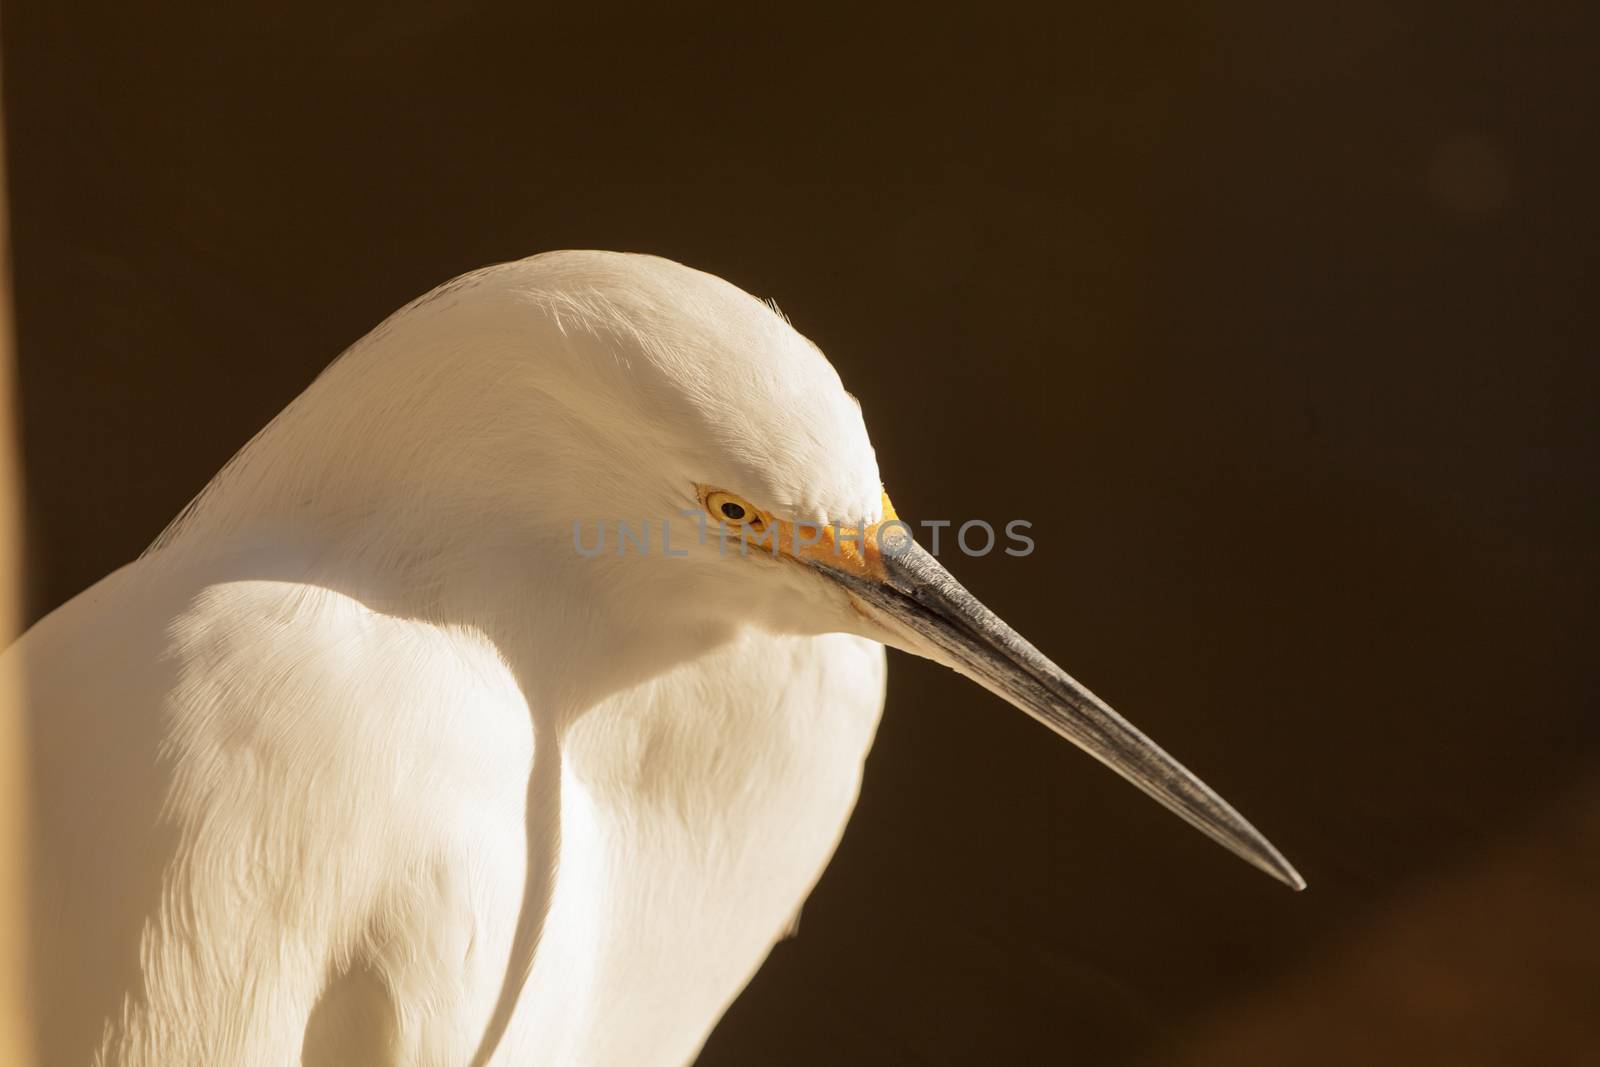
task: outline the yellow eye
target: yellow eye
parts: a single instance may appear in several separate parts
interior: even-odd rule
[[[764,520],[760,512],[745,500],[732,494],[720,491],[712,491],[706,494],[705,505],[709,513],[718,521],[738,526],[747,525],[758,531],[764,527]]]

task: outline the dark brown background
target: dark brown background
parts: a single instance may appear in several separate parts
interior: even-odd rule
[[[1300,865],[1312,888],[1298,897],[1246,868],[1015,712],[928,665],[899,657],[860,809],[794,940],[781,946],[711,1040],[701,1063],[1600,1063],[1600,727],[1596,718],[1596,400],[1594,28],[1580,5],[1408,4],[1079,5],[1050,19],[985,5],[981,15],[673,5],[669,13],[501,3],[167,5],[13,0],[3,16],[35,616],[136,554],[224,460],[346,345],[402,302],[461,270],[556,247],[658,251],[773,297],[830,355],[865,407],[889,486],[903,515],[1034,521],[1037,555],[952,561],[972,589],[1232,798]]]

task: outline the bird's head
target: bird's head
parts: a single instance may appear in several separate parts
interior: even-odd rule
[[[286,439],[275,453],[291,453],[293,441],[320,440],[316,463],[279,461],[279,467],[347,473],[343,482],[309,482],[286,492],[294,501],[326,500],[383,532],[386,558],[445,560],[452,574],[475,571],[470,597],[504,586],[509,601],[534,602],[564,588],[569,611],[555,624],[567,632],[589,625],[588,639],[687,651],[747,626],[788,633],[853,632],[951,667],[1073,742],[1238,856],[1296,888],[1304,884],[1282,855],[1216,794],[979,603],[895,520],[859,406],[822,353],[771,307],[721,279],[656,257],[565,251],[488,269],[451,282],[401,311],[336,366],[270,432]],[[522,588],[514,577],[531,559],[538,565]],[[265,496],[240,483],[243,501]],[[440,547],[441,530],[450,530],[454,549]],[[403,543],[435,538],[426,550]]]
[[[653,257],[569,252],[532,261],[549,272],[525,291],[543,321],[544,391],[558,398],[589,459],[577,465],[565,514],[576,519],[591,551],[606,525],[605,558],[669,576],[662,592],[722,621],[786,632],[854,632],[951,667],[1046,724],[1242,858],[1297,889],[1305,884],[1284,858],[1226,802],[976,600],[911,535],[885,494],[861,410],[825,357],[774,309],[719,278]],[[649,531],[645,545],[618,537],[617,519]]]

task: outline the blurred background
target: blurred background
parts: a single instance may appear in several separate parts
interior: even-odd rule
[[[1035,554],[945,560],[991,606],[1228,796],[1297,863],[1312,887],[1298,897],[1244,866],[1014,710],[924,662],[892,658],[890,698],[857,815],[791,941],[783,942],[710,1040],[700,1064],[1589,1064],[1600,1062],[1600,727],[1597,673],[1597,227],[1595,8],[1584,4],[1415,3],[1070,5],[1052,15],[985,4],[979,11],[463,2],[167,4],[6,0],[2,23],[27,533],[26,619],[31,621],[137,554],[237,448],[355,339],[412,296],[473,267],[566,246],[658,252],[779,301],[861,397],[888,487],[904,517],[1032,521]]]

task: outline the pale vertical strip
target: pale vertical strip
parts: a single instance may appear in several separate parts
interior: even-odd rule
[[[26,916],[27,834],[26,743],[21,705],[23,679],[4,666],[18,657],[0,658],[0,1065],[20,1067],[34,1062],[27,968],[27,920]],[[13,347],[8,202],[4,182],[3,119],[0,119],[0,649],[10,644],[18,634],[21,615],[21,485],[13,397]]]

